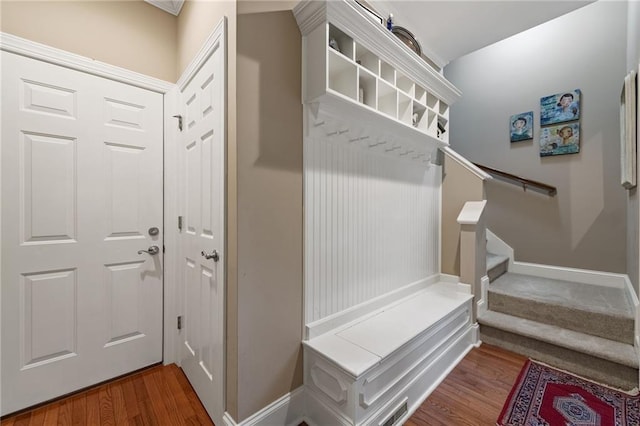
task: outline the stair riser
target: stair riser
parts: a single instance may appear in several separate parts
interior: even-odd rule
[[[626,366],[596,357],[557,346],[531,338],[522,336],[487,326],[480,325],[480,337],[482,342],[493,345],[524,355],[552,366],[619,389],[630,390],[638,387],[638,369]]]
[[[507,272],[508,266],[508,259],[501,262],[491,268],[487,271],[487,275],[489,279],[489,282],[491,282]]]
[[[575,331],[593,335],[620,342],[630,344],[634,344],[634,324],[633,319],[572,309],[564,306],[550,304],[489,291],[488,302],[490,310],[564,328]]]

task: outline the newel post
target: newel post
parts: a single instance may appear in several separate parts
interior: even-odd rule
[[[486,226],[484,216],[485,208],[487,201],[470,201],[465,203],[457,219],[461,227],[460,238],[460,282],[471,286],[471,290],[474,300],[472,311],[472,322],[476,323],[477,317],[477,306],[482,296],[481,287],[481,279],[486,273]]]

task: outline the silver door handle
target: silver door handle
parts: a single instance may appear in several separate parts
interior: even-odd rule
[[[206,260],[213,259],[215,263],[219,261],[219,253],[214,249],[211,254],[208,254],[204,251],[201,252],[201,255],[204,256]]]
[[[160,250],[158,246],[154,245],[148,248],[148,250],[140,250],[137,252],[138,254],[147,253],[150,255],[154,255],[158,254]]]

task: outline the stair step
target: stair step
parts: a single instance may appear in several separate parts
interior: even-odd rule
[[[610,340],[604,338],[566,329],[559,327],[493,311],[486,311],[478,317],[478,322],[482,325],[486,325],[516,334],[528,337],[562,347],[634,368],[638,368],[638,360],[633,345]]]
[[[487,269],[487,275],[489,278],[489,283],[496,279],[503,274],[507,272],[508,265],[509,259],[507,256],[499,255],[487,252],[487,257],[486,261]]]
[[[541,323],[547,324],[628,344],[634,344],[634,318],[632,309],[624,289],[577,283],[512,273],[507,272],[489,285],[488,292],[488,310],[515,316]]]
[[[627,390],[638,387],[638,359],[633,345],[618,342],[514,316],[492,311],[486,311],[478,317],[481,341],[502,347],[585,377],[608,385]]]

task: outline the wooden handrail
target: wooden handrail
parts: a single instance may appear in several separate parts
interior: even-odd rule
[[[557,188],[553,186],[533,180],[520,177],[516,175],[506,172],[488,167],[477,163],[472,163],[477,167],[485,171],[490,174],[494,175],[513,181],[520,183],[525,191],[526,191],[528,187],[541,190],[542,192],[546,192],[548,196],[553,196],[557,194]]]

